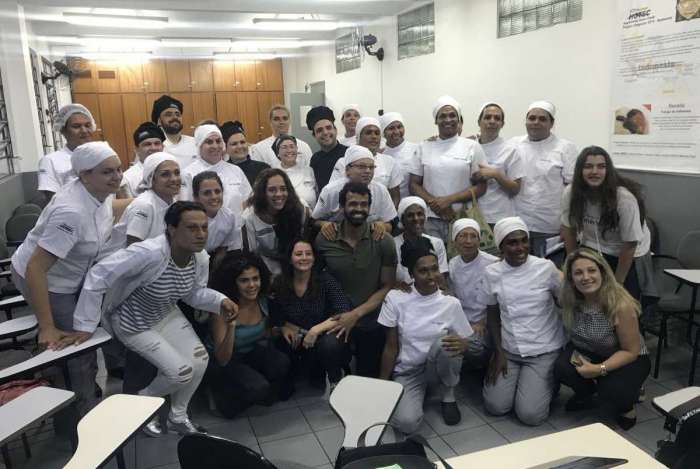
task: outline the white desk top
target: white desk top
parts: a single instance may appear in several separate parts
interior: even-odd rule
[[[1,307],[10,306],[16,306],[20,305],[25,304],[25,300],[23,296],[21,295],[17,295],[12,297],[3,299],[4,300],[0,300],[0,309]]]
[[[46,350],[25,361],[4,369],[0,370],[0,380],[4,380],[18,374],[43,368],[56,361],[84,351],[93,349],[109,341],[111,337],[103,328],[98,328],[90,339],[77,346],[73,345],[67,347],[59,351],[51,350]]]
[[[0,442],[1,443],[11,438],[33,423],[50,415],[69,404],[74,399],[75,394],[71,391],[42,386],[30,390],[27,392],[0,407]]]
[[[667,468],[649,455],[603,424],[597,423],[572,429],[456,457],[446,460],[455,469],[491,468],[506,469],[523,469],[569,456],[590,456],[620,458],[626,459],[630,462],[619,467],[634,469],[663,469]],[[438,463],[438,467],[442,468],[442,464]]]
[[[692,286],[700,285],[700,269],[664,269],[665,273],[689,284]]]
[[[345,434],[342,446],[348,448],[356,447],[359,436],[369,426],[376,423],[389,421],[403,392],[403,386],[396,382],[350,375],[342,379],[335,388],[329,399],[330,406],[342,421],[345,428]],[[366,446],[375,445],[385,428],[380,426],[372,429],[366,434]]]
[[[666,414],[675,407],[695,398],[700,396],[700,387],[696,386],[692,386],[675,391],[653,398],[652,402],[655,408]]]
[[[35,316],[33,314],[6,321],[0,322],[0,338],[15,336],[25,333],[35,328],[38,324]]]
[[[70,461],[65,465],[63,469],[80,469],[98,467],[105,461],[142,426],[152,418],[164,402],[164,398],[121,394],[117,394],[106,398],[81,419],[77,426],[78,438],[78,447]]]

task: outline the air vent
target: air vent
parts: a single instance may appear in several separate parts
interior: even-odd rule
[[[114,70],[99,70],[98,73],[98,79],[116,79],[116,71]]]

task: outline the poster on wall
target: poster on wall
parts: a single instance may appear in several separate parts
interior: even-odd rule
[[[610,151],[616,166],[633,169],[700,174],[700,0],[619,0],[618,7],[610,111]]]

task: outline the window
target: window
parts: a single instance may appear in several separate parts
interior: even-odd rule
[[[435,49],[434,4],[431,3],[399,15],[397,19],[398,45],[398,61],[407,58],[434,53]]]
[[[0,179],[10,175],[14,174],[12,145],[6,104],[4,96],[4,91],[1,74],[0,77]]]
[[[557,24],[578,21],[582,19],[583,0],[498,0],[498,37],[501,38],[539,29]]]
[[[48,123],[52,133],[53,139],[53,150],[56,151],[62,147],[62,136],[60,132],[53,129],[53,120],[54,116],[58,115],[59,108],[58,103],[58,99],[56,89],[55,80],[48,80],[44,83],[47,99],[47,114],[49,119]],[[47,76],[51,76],[55,75],[55,68],[51,61],[42,56],[41,61],[43,74]]]
[[[362,57],[362,51],[359,43],[360,37],[360,33],[359,29],[355,29],[352,33],[337,38],[335,42],[336,50],[336,73],[340,73],[360,68]]]
[[[49,142],[45,115],[41,93],[41,77],[38,68],[39,59],[36,53],[33,49],[30,49],[30,58],[34,91],[37,108],[38,119],[44,153],[52,151],[53,147]]]

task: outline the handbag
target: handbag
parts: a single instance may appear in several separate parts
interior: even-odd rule
[[[5,404],[34,388],[42,386],[49,386],[50,384],[46,379],[21,379],[11,381],[0,386],[0,406]]]
[[[403,469],[434,469],[438,466],[429,460],[425,451],[426,447],[436,454],[445,469],[453,469],[430,445],[421,435],[411,435],[405,441],[393,443],[381,444],[369,447],[365,445],[366,434],[372,428],[378,426],[387,426],[396,429],[394,425],[387,422],[380,422],[369,426],[361,433],[358,439],[358,447],[350,449],[341,448],[335,462],[335,469],[373,469],[395,465]]]
[[[471,205],[466,209],[467,203],[463,204],[461,209],[457,213],[449,228],[448,239],[447,254],[449,260],[459,254],[452,238],[453,221],[458,219],[465,218],[470,218],[478,222],[480,229],[480,244],[479,249],[494,255],[499,255],[499,251],[496,245],[493,231],[480,210],[478,204],[474,189],[470,187],[471,201]]]

